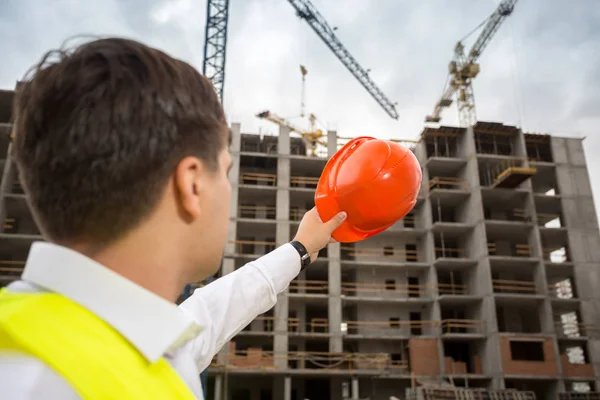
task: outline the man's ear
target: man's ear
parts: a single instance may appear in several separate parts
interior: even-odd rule
[[[201,160],[195,157],[186,157],[180,161],[176,168],[174,178],[174,183],[178,202],[181,208],[189,217],[198,218],[202,210],[200,208],[200,196],[205,189],[204,175],[206,171]]]

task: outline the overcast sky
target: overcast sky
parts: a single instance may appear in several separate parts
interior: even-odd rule
[[[241,122],[243,131],[276,132],[276,126],[255,119],[256,112],[269,109],[285,117],[299,116],[301,79],[299,65],[307,66],[307,111],[314,112],[321,121],[344,136],[370,135],[375,137],[416,138],[423,129],[423,117],[430,113],[442,90],[455,43],[475,27],[494,10],[499,0],[312,0],[314,4],[337,31],[338,36],[363,67],[371,69],[371,77],[391,100],[398,102],[399,121],[392,120],[343,66],[305,22],[296,17],[293,7],[285,0],[231,0],[225,90],[225,108],[230,121]],[[520,0],[480,59],[481,71],[474,84],[478,119],[518,125],[526,131],[587,138],[584,143],[596,200],[600,203],[600,134],[600,0]],[[47,50],[59,46],[65,38],[82,33],[131,37],[161,49],[201,69],[203,49],[206,0],[0,0],[0,52],[3,56],[0,71],[0,88],[11,89],[24,72]],[[443,124],[457,124],[457,110],[453,107],[444,113]],[[470,47],[475,36],[465,43]]]

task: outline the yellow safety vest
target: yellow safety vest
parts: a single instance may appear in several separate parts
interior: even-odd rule
[[[109,325],[85,308],[56,293],[15,293],[2,289],[0,293],[0,352],[18,352],[33,356],[43,361],[66,379],[83,399],[195,399],[193,393],[172,368],[163,358],[154,363],[149,363],[128,341]]]

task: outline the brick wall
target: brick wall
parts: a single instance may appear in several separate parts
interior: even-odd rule
[[[551,339],[544,339],[543,342],[544,361],[529,361],[513,360],[511,354],[510,343],[511,339],[522,340],[528,340],[528,338],[520,338],[516,337],[512,338],[504,337],[500,337],[500,348],[502,357],[504,374],[511,375],[547,375],[554,376],[558,375],[557,362],[554,355],[553,343]]]
[[[411,338],[409,341],[410,366],[411,372],[418,376],[421,375],[434,376],[439,375],[440,371],[438,353],[438,339],[426,338]]]
[[[561,354],[560,357],[562,368],[563,376],[576,377],[594,377],[594,372],[592,364],[575,364],[569,363],[567,354]]]

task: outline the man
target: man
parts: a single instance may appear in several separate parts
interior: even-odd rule
[[[3,399],[131,399],[202,398],[199,376],[222,346],[260,314],[274,306],[276,298],[331,239],[331,233],[345,220],[344,212],[324,224],[313,209],[302,218],[295,240],[198,290],[178,308],[174,303],[187,282],[200,281],[218,270],[227,237],[231,186],[226,175],[232,163],[227,148],[229,132],[221,105],[210,82],[186,63],[134,41],[113,38],[93,41],[70,51],[49,52],[19,88],[16,96],[13,154],[34,217],[47,242],[33,244],[21,279],[0,292],[0,383]]]

